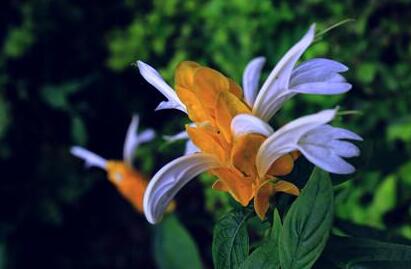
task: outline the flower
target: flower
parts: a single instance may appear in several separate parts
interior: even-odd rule
[[[193,123],[186,126],[186,134],[198,149],[196,153],[187,154],[168,163],[155,174],[147,188],[144,198],[145,216],[150,223],[155,223],[160,220],[168,204],[180,189],[192,179],[203,172],[208,171],[218,178],[212,187],[217,190],[229,192],[235,199],[245,207],[253,198],[255,211],[262,220],[269,207],[269,198],[277,192],[284,192],[294,195],[300,194],[298,188],[289,181],[278,179],[287,175],[293,170],[294,162],[301,154],[314,164],[327,171],[339,174],[353,173],[354,168],[342,158],[358,156],[360,150],[346,139],[361,140],[359,136],[347,130],[333,127],[327,124],[336,116],[336,109],[325,110],[318,113],[302,117],[287,124],[275,132],[267,123],[281,107],[282,103],[299,93],[310,94],[340,94],[349,91],[351,87],[340,73],[349,70],[345,65],[329,59],[312,59],[295,66],[298,60],[314,39],[314,24],[302,38],[285,55],[273,69],[258,92],[258,83],[265,59],[261,57],[253,59],[247,66],[243,75],[243,89],[233,81],[217,71],[189,61],[183,62],[177,67],[175,78],[175,91],[162,79],[158,72],[145,63],[138,61],[138,67],[142,76],[167,97],[168,101],[161,103],[156,109],[177,109],[188,114]]]
[[[134,154],[139,144],[151,141],[155,137],[155,133],[152,129],[148,129],[139,134],[137,134],[139,119],[138,115],[134,115],[128,129],[123,149],[123,160],[107,160],[84,148],[77,146],[73,146],[71,149],[71,153],[75,156],[82,159],[86,162],[86,166],[90,167],[94,166],[106,170],[109,181],[112,182],[125,199],[129,201],[138,212],[143,213],[143,195],[147,185],[147,181],[142,174],[133,168],[132,159],[133,161]]]

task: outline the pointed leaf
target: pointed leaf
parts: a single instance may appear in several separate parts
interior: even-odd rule
[[[340,268],[352,269],[356,268],[369,269],[379,268],[384,269],[389,269],[393,268],[398,269],[405,269],[410,268],[411,262],[411,246],[402,244],[384,242],[370,239],[346,237],[331,237],[327,246],[324,254],[327,258],[335,263]]]
[[[315,168],[301,194],[292,205],[285,218],[280,243],[280,260],[282,269],[307,269],[312,267],[314,263],[320,255],[327,241],[332,223],[333,215],[333,188],[328,173],[317,168]]]
[[[198,249],[196,245],[188,232],[175,216],[169,215],[159,225],[155,226],[154,247],[154,256],[158,269],[202,269],[201,261]]]
[[[212,250],[214,265],[215,269],[231,269],[238,268],[244,261],[248,255],[249,249],[249,240],[246,225],[247,219],[251,213],[250,211],[246,212],[243,208],[239,210],[231,211],[221,218],[216,225],[214,229],[214,234]]]
[[[262,268],[267,269],[279,269],[280,265],[278,249],[282,226],[280,217],[277,209],[275,209],[274,212],[273,226],[272,227],[270,236],[267,241],[262,244],[262,245],[252,252],[252,253],[245,261],[241,266],[240,269],[258,269]]]

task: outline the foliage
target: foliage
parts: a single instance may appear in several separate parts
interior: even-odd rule
[[[214,268],[237,268],[244,262],[249,250],[249,244],[248,235],[246,227],[248,217],[251,213],[241,209],[229,213],[219,220],[214,229],[214,233],[212,249],[214,264]]]
[[[158,268],[163,269],[182,269],[186,268],[198,269],[202,268],[201,261],[197,247],[186,230],[174,216],[168,216],[156,229],[154,236],[154,255]]]
[[[332,224],[334,203],[333,202],[333,190],[328,173],[315,168],[301,194],[292,205],[285,218],[280,240],[279,251],[280,262],[283,269],[304,268],[311,268],[320,255],[327,241]]]

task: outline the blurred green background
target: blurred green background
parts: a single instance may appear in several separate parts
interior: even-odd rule
[[[343,117],[339,124],[355,131],[366,139],[361,145],[362,155],[355,163],[360,172],[338,187],[336,214],[340,223],[365,224],[411,240],[411,1],[353,1],[268,1],[219,0],[201,1],[180,0],[154,1],[94,1],[44,0],[22,1],[13,0],[1,2],[0,14],[0,268],[147,268],[166,267],[152,251],[157,248],[152,236],[157,228],[149,225],[115,190],[106,179],[104,172],[95,169],[85,170],[81,161],[71,156],[68,151],[72,144],[82,145],[108,159],[120,159],[124,137],[132,113],[140,113],[143,128],[153,127],[161,134],[172,134],[181,130],[187,120],[181,112],[169,111],[153,112],[163,97],[143,80],[133,64],[139,58],[158,68],[171,84],[175,67],[181,60],[190,59],[215,68],[240,82],[242,70],[251,58],[262,55],[267,57],[266,74],[281,56],[305,31],[315,21],[319,31],[345,18],[357,19],[328,33],[305,53],[304,58],[321,57],[333,58],[346,64],[351,70],[345,74],[354,87],[349,93],[341,96],[297,96],[286,104],[273,121],[275,127],[302,115],[338,105],[345,110],[359,110],[362,114]],[[177,216],[197,244],[205,267],[211,268],[211,240],[214,221],[230,198],[202,187],[211,181],[204,176],[202,181],[193,181],[177,197]],[[167,145],[159,138],[154,143],[140,147],[136,162],[148,177],[166,162],[182,154],[183,143]],[[172,220],[167,226],[172,231],[175,224]]]

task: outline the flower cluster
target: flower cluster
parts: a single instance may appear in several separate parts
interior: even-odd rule
[[[177,109],[186,113],[193,123],[186,125],[186,133],[178,134],[179,138],[187,136],[190,140],[187,154],[168,163],[155,174],[148,185],[144,197],[144,212],[149,223],[157,223],[178,191],[193,178],[206,171],[218,177],[212,188],[230,193],[232,197],[244,206],[254,199],[254,205],[257,215],[263,220],[269,207],[269,198],[277,192],[284,192],[294,195],[300,194],[298,188],[290,182],[280,178],[286,176],[293,170],[294,162],[301,154],[315,165],[331,173],[346,174],[354,172],[355,168],[343,159],[359,155],[359,149],[348,140],[362,140],[359,136],[347,130],[329,125],[336,115],[338,109],[331,109],[299,118],[274,131],[268,123],[285,101],[298,94],[322,94],[326,95],[341,94],[350,90],[351,86],[341,74],[349,69],[346,66],[333,60],[320,58],[305,61],[297,65],[298,60],[313,41],[315,32],[314,24],[302,38],[281,58],[259,90],[259,78],[266,59],[262,57],[254,58],[247,66],[243,75],[242,88],[234,81],[215,70],[190,61],[183,62],[177,68],[175,75],[175,89],[169,86],[155,69],[138,60],[138,67],[142,76],[169,100],[160,103],[157,109]]]
[[[75,146],[71,148],[71,153],[75,156],[84,160],[87,167],[97,167],[107,171],[108,178],[123,196],[125,199],[129,201],[138,212],[143,213],[143,196],[147,186],[147,180],[134,168],[132,163],[134,156],[139,144],[151,141],[155,137],[155,133],[152,129],[148,129],[137,135],[137,133],[139,122],[139,116],[134,115],[128,129],[123,149],[123,160],[107,160],[88,150],[79,146]]]

